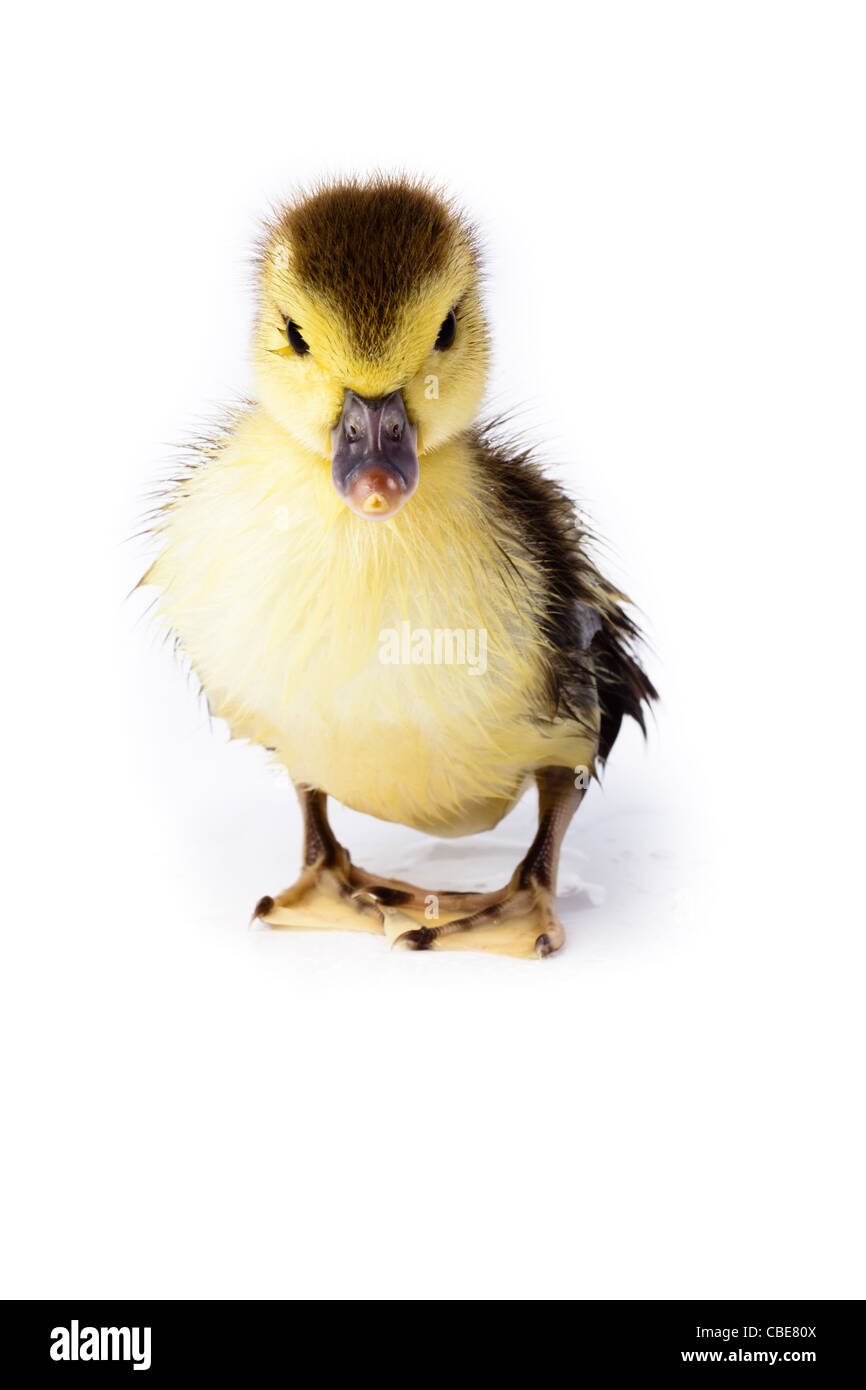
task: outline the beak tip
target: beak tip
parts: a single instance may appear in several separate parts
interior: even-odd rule
[[[380,492],[373,492],[366,497],[362,504],[362,510],[369,514],[378,514],[390,509],[389,504]]]

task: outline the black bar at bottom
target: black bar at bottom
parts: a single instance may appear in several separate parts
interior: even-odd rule
[[[524,1374],[543,1380],[561,1361],[578,1380],[583,1372],[700,1374],[702,1368],[722,1367],[736,1376],[737,1369],[823,1375],[858,1365],[863,1323],[862,1301],[616,1301],[492,1303],[407,1302],[164,1301],[9,1301],[0,1305],[3,1343],[24,1373],[15,1383],[29,1385],[31,1373],[60,1383],[70,1377],[131,1377],[143,1383],[190,1374],[198,1385],[209,1376],[244,1378],[270,1373],[313,1378],[392,1376],[408,1380],[435,1370],[447,1376]]]

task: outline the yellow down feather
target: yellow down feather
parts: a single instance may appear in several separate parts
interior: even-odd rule
[[[410,503],[390,521],[371,523],[356,516],[335,493],[327,462],[257,406],[239,418],[230,437],[186,478],[164,512],[160,530],[164,549],[144,580],[162,587],[158,610],[178,637],[208,696],[211,711],[227,721],[233,734],[272,748],[294,781],[314,785],[356,810],[442,835],[466,834],[494,825],[514,803],[535,767],[593,765],[596,732],[568,721],[545,723],[541,583],[520,538],[491,517],[464,438],[422,453],[420,486]],[[487,632],[487,668],[481,675],[466,664],[383,664],[381,634],[406,622],[414,629]]]

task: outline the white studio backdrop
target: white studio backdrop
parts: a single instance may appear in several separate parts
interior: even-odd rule
[[[0,1023],[4,1128],[1,1294],[20,1297],[631,1298],[861,1297],[862,1177],[861,631],[856,580],[864,496],[864,17],[855,4],[543,4],[511,14],[452,4],[307,7],[255,4],[49,7],[13,18],[1,85],[6,148],[3,278],[6,884]],[[130,592],[152,553],[137,532],[151,492],[173,470],[173,448],[249,384],[250,251],[268,203],[320,174],[380,168],[425,172],[454,190],[478,219],[487,248],[495,360],[488,407],[511,410],[605,538],[604,565],[644,610],[662,702],[647,746],[629,729],[568,835],[561,906],[569,945],[548,963],[391,953],[374,937],[248,932],[252,903],[295,877],[300,831],[292,793],[258,751],[230,743]],[[530,800],[489,837],[441,843],[338,810],[334,819],[359,863],[428,880],[481,886],[510,874],[533,818]]]

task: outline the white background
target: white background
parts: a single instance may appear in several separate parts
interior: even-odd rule
[[[826,3],[535,4],[527,11],[460,5],[213,4],[17,8],[3,56],[3,763],[6,808],[0,1040],[2,1051],[2,1292],[7,1295],[466,1298],[862,1296],[862,616],[858,568],[864,518],[864,38],[861,6]],[[567,950],[543,964],[451,954],[392,955],[376,937],[247,931],[253,901],[295,877],[300,833],[292,795],[256,750],[229,744],[128,592],[146,565],[147,542],[131,540],[151,489],[172,470],[172,446],[248,382],[249,252],[263,210],[306,177],[378,166],[425,172],[448,184],[477,216],[489,249],[489,304],[496,350],[490,407],[511,406],[610,543],[605,564],[645,610],[663,702],[647,748],[630,728],[571,831],[563,879]],[[502,881],[532,832],[529,803],[486,840],[440,844],[338,810],[336,820],[358,862],[444,884]]]

